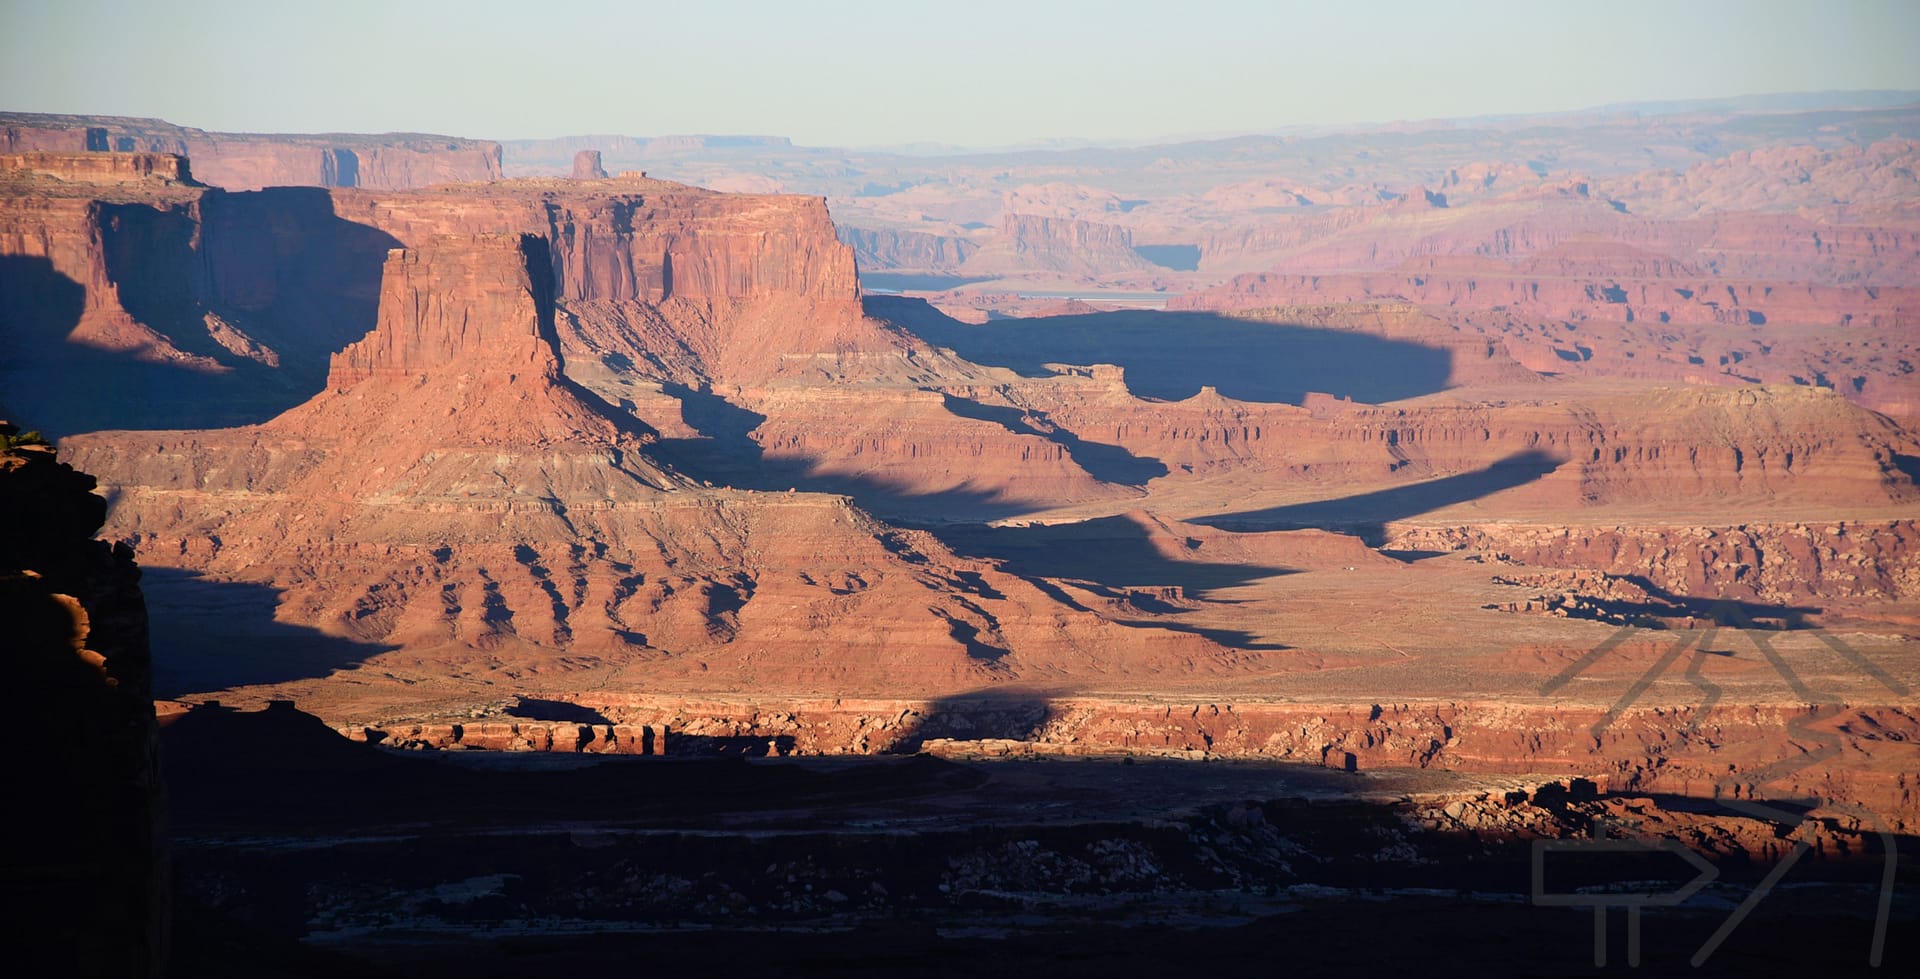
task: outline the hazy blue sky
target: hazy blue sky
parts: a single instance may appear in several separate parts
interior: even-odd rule
[[[1134,139],[1169,135],[1256,131],[1286,126],[1573,109],[1612,102],[1831,89],[1920,88],[1920,0],[1874,2],[1450,0],[1404,3],[1165,0],[888,2],[697,0],[615,3],[586,0],[324,0],[312,4],[268,0],[0,0],[0,109],[156,116],[209,129],[269,131],[425,131],[494,138],[590,133],[776,133],[803,143],[868,145],[931,141],[987,146],[1052,136]]]

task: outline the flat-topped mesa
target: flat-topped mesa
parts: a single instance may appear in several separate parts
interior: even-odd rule
[[[548,251],[545,239],[532,234],[437,235],[418,248],[390,250],[384,269],[376,329],[332,357],[327,384],[339,391],[375,375],[420,376],[447,369],[470,375],[477,371],[558,375],[558,362],[552,325],[553,307]]]
[[[34,174],[71,182],[117,184],[157,179],[185,185],[200,186],[191,175],[187,158],[176,154],[161,153],[35,152],[0,154],[0,172]]]
[[[576,180],[593,179],[607,179],[609,175],[602,165],[602,152],[596,149],[586,149],[576,153],[573,159],[571,178]]]
[[[627,173],[606,181],[531,179],[451,186],[432,192],[334,192],[334,205],[340,217],[381,230],[408,246],[435,235],[511,231],[541,234],[550,240],[557,295],[564,302],[636,300],[655,304],[676,298],[705,303],[731,303],[777,296],[840,304],[857,315],[860,295],[852,251],[838,242],[823,197],[725,194],[646,178],[642,173]]]

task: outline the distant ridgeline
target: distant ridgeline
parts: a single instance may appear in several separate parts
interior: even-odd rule
[[[146,118],[19,113],[0,113],[0,152],[98,152],[171,154],[192,157],[195,174],[204,183],[230,190],[254,190],[270,186],[356,187],[387,190],[412,188],[442,183],[499,179],[501,172],[501,148],[495,142],[426,134],[240,134],[211,132]]]

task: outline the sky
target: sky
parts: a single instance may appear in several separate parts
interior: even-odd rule
[[[271,132],[429,132],[494,139],[584,134],[742,133],[784,135],[809,146],[875,146],[923,143],[984,147],[1069,138],[1117,141],[1269,131],[1290,127],[1559,111],[1625,102],[1825,90],[1920,89],[1920,0],[1587,0],[1292,3],[1281,0],[976,0],[864,2],[853,0],[556,0],[402,0],[289,3],[271,0],[0,0],[0,110],[151,116],[212,130]]]

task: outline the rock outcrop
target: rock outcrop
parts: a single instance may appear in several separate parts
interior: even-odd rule
[[[544,239],[523,235],[476,235],[463,239],[454,235],[431,240],[416,250],[395,249],[386,260],[377,329],[332,357],[327,387],[341,392],[370,377],[423,378],[448,369],[478,374],[528,372],[551,384],[559,371],[553,329],[550,269]]]
[[[576,153],[573,159],[571,178],[577,180],[607,179],[610,175],[604,168],[601,161],[601,151],[596,149],[585,149]]]
[[[14,711],[31,730],[52,734],[13,761],[17,800],[0,823],[10,843],[0,869],[13,886],[32,886],[34,898],[10,912],[16,940],[8,955],[17,964],[39,974],[160,976],[166,957],[170,905],[158,740],[152,703],[147,614],[131,549],[94,539],[107,510],[92,478],[59,461],[52,447],[19,437],[18,428],[0,421],[0,509],[10,524],[0,540],[0,611],[4,611],[9,686],[21,695]]]
[[[166,153],[73,153],[27,152],[0,155],[0,170],[9,174],[51,177],[62,181],[96,184],[136,184],[150,179],[195,186],[187,159],[181,155]]]

